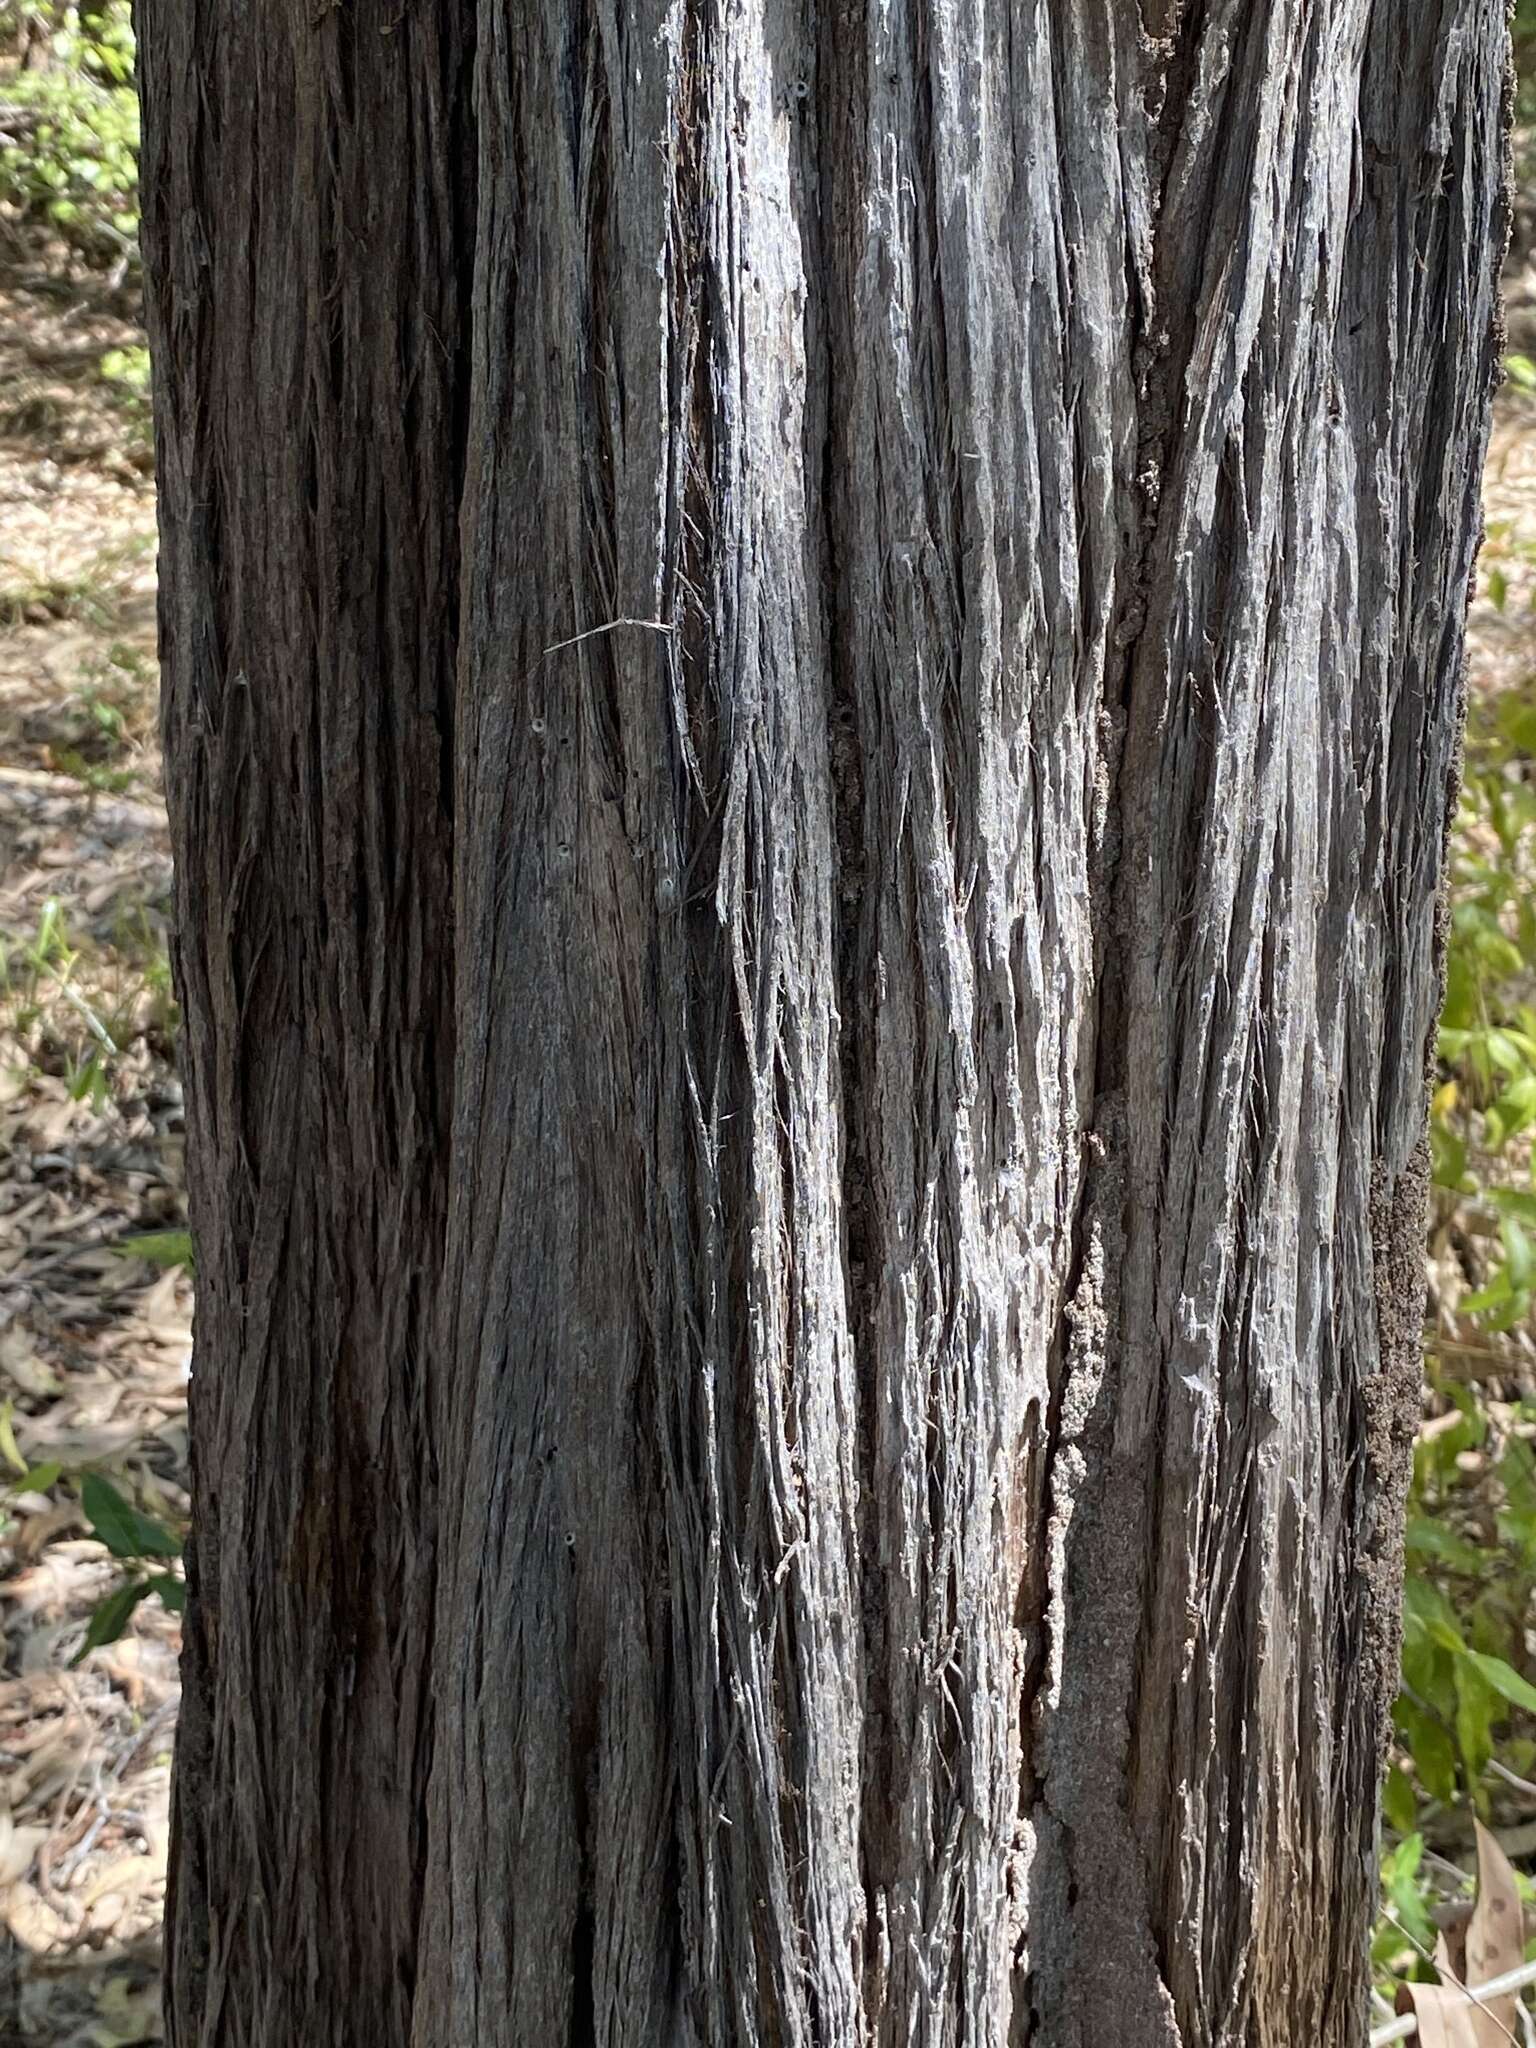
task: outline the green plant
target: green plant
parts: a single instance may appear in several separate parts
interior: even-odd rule
[[[1494,1329],[1509,1329],[1529,1315],[1536,1295],[1536,1194],[1529,1135],[1536,1127],[1536,735],[1536,700],[1519,688],[1476,708],[1469,727],[1462,807],[1452,865],[1452,906],[1445,1001],[1439,1039],[1442,1074],[1432,1104],[1431,1133],[1435,1184],[1484,1218],[1500,1244],[1499,1257],[1459,1307]],[[1502,608],[1508,592],[1497,557],[1487,571],[1490,594]]]
[[[181,1230],[139,1233],[121,1240],[111,1249],[120,1256],[141,1259],[164,1270],[193,1265],[193,1252],[190,1232]]]
[[[151,441],[152,419],[150,361],[147,347],[140,345],[108,350],[100,360],[99,375],[115,406],[124,419],[135,441],[147,452]]]
[[[1445,1414],[1416,1446],[1407,1531],[1402,1690],[1395,1716],[1421,1796],[1451,1806],[1462,1793],[1477,1811],[1487,1808],[1486,1772],[1495,1752],[1495,1733],[1536,1714],[1536,1687],[1526,1675],[1525,1623],[1536,1589],[1536,1412],[1519,1409],[1496,1428],[1484,1403],[1463,1384],[1442,1383]],[[1388,1807],[1401,1825],[1414,1813],[1400,1764],[1388,1787]],[[1527,1766],[1536,1746],[1521,1734],[1519,1763]]]
[[[94,1533],[125,1570],[120,1584],[95,1607],[83,1641],[72,1662],[79,1663],[90,1650],[122,1636],[136,1607],[145,1597],[157,1596],[168,1611],[180,1615],[185,1605],[185,1582],[169,1566],[180,1561],[185,1534],[133,1507],[101,1473],[89,1470],[79,1477],[81,1506]]]
[[[109,0],[109,4],[89,12],[67,5],[54,14],[49,35],[49,61],[42,69],[17,71],[7,80],[5,138],[0,144],[0,200],[24,221],[45,222],[86,260],[127,266],[136,259],[139,116],[134,84],[134,42],[127,0]]]
[[[1519,124],[1529,124],[1536,114],[1536,0],[1515,0],[1512,22],[1513,50],[1517,82],[1516,119]]]
[[[137,1040],[144,1039],[163,1054],[169,1052],[177,1020],[164,937],[142,904],[120,912],[115,944],[108,950],[91,949],[74,941],[58,899],[49,898],[42,908],[36,932],[17,943],[0,937],[0,1044],[15,1069],[24,1074],[40,1067],[62,1076],[75,1100],[89,1099],[98,1112],[107,1107],[122,1054]]]
[[[1495,1795],[1512,1784],[1527,1789],[1536,1761],[1536,1696],[1526,1635],[1536,1580],[1536,1406],[1498,1404],[1479,1388],[1435,1377],[1431,1383],[1437,1414],[1416,1445],[1407,1527],[1402,1682],[1394,1713],[1396,1743],[1383,1790],[1383,1818],[1390,1835],[1382,1864],[1382,1907],[1371,1949],[1379,1991],[1390,2001],[1399,1982],[1433,1981],[1438,1909],[1471,1894],[1469,1873],[1429,1845],[1464,1843],[1468,1811],[1491,1822]]]
[[[137,346],[112,349],[103,354],[99,366],[99,375],[120,403],[134,408],[147,409],[150,390],[150,361],[147,346]]]
[[[71,1662],[78,1665],[91,1650],[121,1638],[141,1600],[156,1596],[170,1613],[182,1613],[186,1589],[178,1569],[186,1533],[132,1505],[105,1474],[93,1466],[70,1471],[56,1461],[29,1467],[16,1445],[10,1404],[0,1404],[0,1460],[8,1470],[4,1489],[11,1494],[47,1494],[64,1485],[77,1492],[81,1510],[92,1532],[122,1569],[117,1584],[94,1606],[81,1644]]]
[[[58,899],[50,897],[43,906],[37,932],[16,948],[0,939],[0,997],[4,997],[8,1023],[16,1034],[25,1034],[57,1002],[73,1011],[96,1047],[114,1058],[120,1049],[99,1014],[73,982],[74,970],[81,954],[71,943]]]
[[[1536,1189],[1531,1160],[1536,1127],[1536,695],[1525,683],[1474,698],[1467,729],[1462,796],[1453,839],[1446,989],[1430,1130],[1439,1231],[1459,1256],[1465,1290],[1445,1302],[1452,1321],[1430,1343],[1428,1422],[1416,1446],[1406,1532],[1402,1686],[1395,1710],[1396,1750],[1384,1787],[1383,1906],[1373,1951],[1380,1989],[1432,1976],[1437,1910],[1469,1895],[1472,1881],[1453,1859],[1474,1814],[1493,1821],[1495,1804],[1536,1775],[1536,1663],[1526,1629],[1536,1607],[1536,1405],[1501,1397],[1499,1335],[1529,1318],[1536,1303]],[[1481,569],[1486,599],[1508,618],[1518,590],[1536,590],[1536,544],[1509,522],[1491,523]],[[1516,387],[1536,391],[1536,363],[1513,357],[1508,366]],[[1536,0],[1523,10],[1526,32],[1536,40]]]
[[[52,765],[96,792],[117,793],[135,783],[135,762],[153,726],[154,706],[154,674],[138,650],[125,643],[115,643],[104,658],[85,665],[79,687],[58,707],[49,751]]]
[[[13,584],[0,585],[0,628],[11,628],[28,621],[43,622],[51,618],[62,619],[77,616],[92,616],[93,590],[88,580],[82,577],[67,578],[27,576]]]
[[[1436,1930],[1431,1915],[1434,1894],[1424,1868],[1425,1843],[1422,1834],[1411,1831],[1383,1857],[1381,1872],[1382,1911],[1372,1941],[1372,1960],[1379,1975],[1388,1980],[1420,1978],[1429,1974],[1424,1966],[1424,1953],[1433,1951]]]

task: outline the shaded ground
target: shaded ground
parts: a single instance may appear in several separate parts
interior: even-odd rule
[[[169,1758],[177,1703],[177,1624],[156,1599],[142,1601],[125,1636],[72,1665],[93,1610],[123,1575],[85,1523],[71,1475],[97,1468],[146,1511],[173,1523],[185,1511],[185,1390],[191,1303],[187,1276],[122,1253],[123,1238],[182,1224],[180,1095],[169,1059],[172,1019],[164,960],[169,861],[154,741],[153,505],[141,418],[100,374],[104,352],[139,340],[123,313],[43,281],[0,280],[0,819],[0,1418],[0,1461],[62,1465],[62,1478],[38,1491],[5,1497],[0,1514],[0,2043],[121,2044],[159,2039],[155,1982],[167,1843]]]

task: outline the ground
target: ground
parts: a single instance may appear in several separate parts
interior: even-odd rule
[[[82,1473],[104,1474],[143,1513],[172,1531],[185,1520],[191,1282],[181,1258],[183,1138],[165,944],[170,872],[155,733],[154,514],[142,397],[110,366],[141,345],[128,293],[45,268],[0,273],[0,860],[0,1483],[43,1465],[37,1489],[0,1497],[0,2042],[114,2048],[160,2040],[155,1978],[167,1851],[169,1766],[177,1702],[178,1622],[158,1596],[141,1600],[120,1639],[76,1658],[103,1599],[124,1583],[124,1570],[93,1532],[80,1498]],[[1472,632],[1472,686],[1485,695],[1526,681],[1536,663],[1536,400],[1512,387],[1502,396],[1488,479],[1489,552]],[[1440,1197],[1432,1235],[1432,1343],[1461,1377],[1479,1380],[1498,1430],[1536,1432],[1524,1406],[1536,1385],[1536,1340],[1527,1326],[1493,1336],[1459,1304],[1480,1275],[1476,1208]],[[1512,277],[1513,340],[1536,323],[1536,273],[1520,263]],[[1536,1806],[1536,1787],[1514,1778],[1505,1834],[1510,1848]]]
[[[181,1117],[165,959],[170,867],[155,740],[154,513],[140,400],[101,374],[104,356],[139,345],[127,300],[42,273],[0,279],[0,858],[0,1407],[20,1460],[102,1471],[144,1511],[173,1526],[184,1513],[191,1292],[187,1273],[123,1251],[123,1240],[182,1228]],[[156,1597],[142,1601],[124,1637],[72,1664],[93,1611],[123,1576],[91,1531],[69,1481],[5,1500],[0,1530],[0,2043],[123,2044],[160,2039],[155,1986],[167,1847],[169,1762],[177,1704],[177,1622]]]

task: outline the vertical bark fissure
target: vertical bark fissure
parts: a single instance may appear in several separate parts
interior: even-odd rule
[[[878,1252],[871,1211],[868,989],[863,985],[865,904],[869,842],[858,704],[850,650],[853,637],[844,535],[854,517],[859,467],[849,395],[849,373],[855,360],[855,278],[850,268],[868,177],[863,144],[868,89],[859,62],[868,32],[866,0],[840,0],[823,9],[817,59],[816,127],[821,198],[816,272],[825,310],[822,373],[826,422],[819,488],[825,536],[829,686],[827,749],[833,796],[835,956],[833,996],[838,1033],[840,1152],[838,1165],[849,1342],[857,1400],[857,1533],[863,1690],[860,1705],[859,1873],[863,1907],[861,1971],[866,2016],[882,2010],[890,1965],[888,1925],[878,1903],[888,1878],[901,1805],[899,1766],[884,1675],[889,1666],[886,1575],[880,1552],[877,1379],[874,1358]]]

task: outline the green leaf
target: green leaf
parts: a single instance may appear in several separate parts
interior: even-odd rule
[[[81,1490],[82,1506],[94,1532],[114,1556],[124,1559],[179,1557],[181,1544],[170,1530],[130,1505],[102,1474],[91,1472],[84,1476]]]
[[[1394,1710],[1394,1717],[1412,1759],[1416,1776],[1428,1796],[1446,1804],[1454,1803],[1457,1793],[1457,1761],[1455,1747],[1445,1727],[1406,1698],[1400,1698]]]
[[[1524,1323],[1530,1315],[1536,1298],[1530,1290],[1511,1290],[1507,1299],[1487,1317],[1487,1326],[1490,1330],[1502,1332],[1512,1330]]]
[[[1424,1636],[1410,1639],[1405,1635],[1402,1659],[1402,1678],[1404,1687],[1424,1709],[1448,1726],[1455,1709],[1455,1691],[1453,1677],[1454,1653],[1447,1651]]]
[[[49,1461],[30,1468],[11,1484],[11,1491],[22,1494],[43,1494],[48,1492],[61,1476],[62,1466],[58,1461]]]
[[[38,931],[33,947],[34,957],[40,966],[49,964],[66,945],[60,899],[51,896],[45,901],[40,915]]]
[[[1406,1531],[1406,1549],[1410,1563],[1415,1565],[1433,1561],[1464,1575],[1480,1577],[1488,1563],[1486,1553],[1444,1524],[1429,1517],[1417,1516],[1409,1519]]]
[[[1499,1538],[1520,1556],[1529,1572],[1536,1567],[1536,1454],[1524,1438],[1512,1436],[1506,1444],[1498,1466],[1498,1478],[1504,1490],[1504,1506],[1497,1516]]]
[[[1436,1121],[1431,1128],[1432,1172],[1435,1185],[1457,1193],[1471,1192],[1468,1174],[1468,1147],[1464,1138],[1442,1122]]]
[[[1529,1712],[1536,1713],[1536,1689],[1503,1659],[1482,1652],[1467,1650],[1462,1653],[1464,1660],[1475,1667],[1481,1678],[1494,1692]]]
[[[1524,1073],[1508,1083],[1485,1113],[1485,1135],[1491,1149],[1497,1150],[1536,1121],[1536,1074]]]
[[[119,1639],[124,1633],[137,1606],[150,1590],[148,1582],[135,1579],[126,1581],[97,1605],[91,1616],[81,1648],[71,1660],[72,1666],[78,1665],[91,1650]]]
[[[1505,1266],[1511,1286],[1517,1292],[1527,1292],[1536,1282],[1536,1242],[1515,1214],[1505,1213],[1501,1219],[1501,1233],[1505,1254]]]
[[[119,1256],[141,1258],[163,1269],[193,1264],[193,1253],[190,1232],[181,1230],[137,1234],[120,1240],[110,1248]]]
[[[1395,1832],[1407,1836],[1413,1831],[1417,1812],[1416,1802],[1412,1782],[1400,1767],[1394,1763],[1388,1770],[1383,1789],[1383,1811],[1385,1819]]]
[[[1470,1314],[1484,1313],[1509,1303],[1515,1292],[1506,1268],[1501,1266],[1489,1285],[1463,1297],[1459,1305],[1461,1309]]]
[[[1398,1920],[1414,1941],[1427,1949],[1433,1946],[1434,1930],[1428,1914],[1419,1872],[1424,1847],[1422,1835],[1410,1834],[1382,1863],[1382,1886]]]
[[[1483,1678],[1481,1668],[1483,1661],[1498,1663],[1497,1659],[1484,1659],[1480,1653],[1464,1650],[1457,1658],[1454,1669],[1456,1696],[1455,1722],[1457,1742],[1469,1785],[1475,1787],[1481,1779],[1493,1752],[1492,1724],[1496,1716],[1496,1692]]]
[[[146,1581],[147,1590],[157,1594],[168,1612],[179,1615],[184,1612],[186,1588],[183,1581],[169,1574],[157,1574]]]
[[[1422,1861],[1425,1843],[1422,1834],[1413,1831],[1387,1856],[1382,1859],[1382,1880],[1391,1888],[1416,1876]]]
[[[1525,1033],[1501,1026],[1491,1028],[1485,1036],[1491,1062],[1504,1073],[1517,1077],[1525,1074],[1536,1061],[1536,1045]],[[1525,964],[1511,941],[1501,931],[1496,934],[1498,958],[1506,963],[1504,971],[1517,974]],[[1494,953],[1493,939],[1495,935],[1490,935],[1489,951]]]
[[[1439,1036],[1439,1056],[1449,1063],[1459,1063],[1466,1051],[1465,1041],[1478,1013],[1478,994],[1476,980],[1469,963],[1461,951],[1453,945],[1446,966],[1446,993],[1442,1013],[1442,1029]]]
[[[1527,756],[1536,756],[1536,701],[1529,698],[1524,689],[1506,691],[1499,699],[1495,708],[1495,721],[1499,731],[1516,751]]]
[[[1448,1648],[1460,1649],[1462,1638],[1449,1603],[1436,1587],[1420,1576],[1410,1575],[1403,1586],[1405,1629],[1409,1636],[1420,1633]]]

